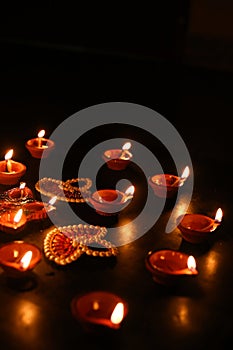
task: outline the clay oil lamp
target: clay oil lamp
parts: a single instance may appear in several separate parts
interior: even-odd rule
[[[89,199],[90,204],[94,207],[97,213],[101,215],[106,216],[116,215],[128,205],[128,201],[133,198],[134,191],[135,189],[133,185],[128,187],[128,189],[124,192],[112,189],[104,189],[98,190],[93,193]]]
[[[196,214],[188,213],[183,216],[181,221],[179,222],[178,227],[181,233],[183,239],[191,243],[195,244],[199,244],[206,241],[211,237],[213,233],[220,225],[222,220],[223,214],[222,209],[218,208],[215,215],[214,219],[208,216],[201,214]]]
[[[86,330],[90,331],[99,332],[109,330],[117,330],[120,328],[122,323],[128,312],[128,306],[126,302],[119,296],[109,292],[103,291],[95,291],[80,296],[76,296],[71,303],[71,308],[73,316],[79,321]]]
[[[158,283],[163,285],[172,286],[180,282],[186,278],[195,276],[199,273],[196,268],[196,263],[195,259],[192,255],[188,255],[177,251],[168,249],[163,250],[151,251],[147,254],[145,263],[147,268],[150,272],[154,281]]]
[[[26,276],[29,272],[33,270],[36,265],[40,262],[42,255],[40,249],[36,245],[24,242],[25,241],[15,241],[5,244],[0,247],[0,265],[6,273],[8,277],[18,278],[22,278]]]
[[[26,215],[23,213],[23,209],[21,208],[17,210],[15,209],[10,209],[2,212],[0,216],[0,230],[3,232],[11,234],[15,234],[22,231],[25,228],[27,221]]]
[[[178,176],[170,174],[159,174],[151,176],[148,180],[149,184],[153,190],[155,195],[159,197],[166,198],[170,198],[175,196],[177,192],[179,187],[183,185],[187,178],[188,178],[190,171],[188,166],[186,166],[181,176]]]
[[[131,149],[131,144],[132,143],[128,142],[122,146],[122,149],[110,149],[105,151],[103,155],[103,159],[104,159],[108,167],[109,168],[113,170],[123,170],[127,167],[131,160],[133,156],[131,152],[129,152],[130,147]]]
[[[25,182],[21,182],[19,186],[5,191],[4,196],[5,201],[8,201],[16,205],[22,205],[24,202],[33,200],[33,195],[32,190],[28,187],[27,187]]]
[[[56,201],[57,197],[55,196],[53,197],[52,197],[48,203],[37,201],[32,201],[24,204],[23,206],[23,210],[26,216],[28,221],[34,220],[38,220],[45,219],[48,217],[48,212],[50,212],[54,210],[56,210],[56,208],[54,205],[54,204]]]
[[[37,138],[34,138],[27,141],[25,145],[32,157],[40,159],[43,157],[44,158],[48,157],[48,156],[55,146],[54,141],[50,140],[51,139],[44,138],[45,132],[45,130],[40,130],[38,133],[38,134]]]
[[[10,149],[5,155],[5,161],[0,161],[0,184],[5,185],[14,185],[18,183],[21,177],[25,174],[26,170],[26,166],[23,164],[19,162],[17,162],[11,159],[13,155],[13,149]]]

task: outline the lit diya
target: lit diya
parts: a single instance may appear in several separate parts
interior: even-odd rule
[[[148,181],[155,194],[159,197],[166,198],[170,198],[174,196],[177,192],[179,187],[183,186],[184,182],[185,182],[189,175],[190,171],[188,166],[186,166],[181,176],[180,177],[175,175],[167,174],[159,174],[149,177]]]
[[[86,330],[99,331],[106,329],[111,329],[115,330],[119,329],[122,323],[128,312],[128,306],[126,302],[122,298],[115,294],[109,292],[103,291],[94,291],[80,296],[76,296],[71,303],[71,310],[74,317],[84,326]]]
[[[5,191],[1,197],[3,200],[11,202],[12,204],[21,205],[25,202],[29,200],[29,201],[33,199],[33,194],[30,188],[27,187],[25,182],[21,182],[19,186]]]
[[[147,268],[151,273],[154,281],[160,284],[167,285],[171,286],[179,282],[186,276],[194,276],[198,274],[196,267],[196,263],[195,259],[192,255],[188,255],[180,252],[168,249],[163,249],[165,250],[150,251],[147,255],[145,263]]]
[[[22,231],[25,227],[27,222],[27,218],[25,214],[23,213],[23,209],[21,208],[17,210],[15,209],[10,209],[2,212],[0,216],[0,230],[6,233],[13,234],[15,234]]]
[[[197,244],[207,240],[211,236],[212,232],[218,228],[221,223],[223,215],[222,209],[218,208],[214,219],[205,215],[199,214],[188,214],[188,213],[183,216],[181,221],[179,222],[178,227],[181,232],[182,237],[187,241],[191,243]]]
[[[98,190],[93,193],[89,199],[89,201],[93,206],[98,214],[105,216],[107,216],[116,215],[128,205],[128,201],[133,198],[134,191],[135,189],[133,185],[128,187],[128,189],[124,192],[112,189],[106,189]]]
[[[5,244],[0,247],[0,265],[9,277],[15,277],[19,278],[23,277],[37,265],[41,259],[42,255],[40,249],[36,245],[24,242],[25,241],[14,241],[9,243]]]
[[[54,205],[54,204],[56,201],[57,197],[55,196],[51,198],[51,200],[47,203],[38,201],[34,201],[28,202],[23,205],[23,209],[28,221],[34,220],[38,220],[45,219],[48,217],[48,212],[50,212],[54,210],[56,210],[56,208]]]
[[[25,174],[26,170],[26,166],[23,164],[19,162],[14,161],[11,159],[13,155],[13,149],[10,149],[5,155],[5,161],[0,161],[0,184],[5,185],[14,185],[18,183],[21,177]]]
[[[108,167],[109,168],[113,170],[123,170],[127,167],[131,160],[133,155],[132,154],[129,150],[131,148],[131,144],[132,143],[128,142],[122,146],[122,149],[110,149],[105,151],[103,155],[103,159],[104,159]]]
[[[54,141],[50,140],[51,139],[44,138],[45,132],[45,130],[40,130],[38,133],[37,138],[34,138],[27,141],[25,145],[26,147],[29,151],[33,158],[42,158],[48,157],[49,153],[54,149],[55,145]]]

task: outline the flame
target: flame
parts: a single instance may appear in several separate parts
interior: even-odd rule
[[[25,182],[21,182],[19,187],[20,189],[24,189],[26,185],[26,183]]]
[[[136,188],[132,185],[128,187],[125,192],[125,195],[130,196],[132,196],[134,193],[135,189]]]
[[[27,251],[23,256],[20,261],[20,267],[23,269],[27,269],[31,261],[32,257],[32,251]]]
[[[93,310],[98,310],[100,306],[99,305],[98,301],[94,301],[93,304]]]
[[[187,263],[188,269],[193,270],[197,269],[196,268],[196,262],[194,257],[190,255],[187,260]]]
[[[119,302],[115,307],[112,313],[111,318],[111,322],[115,324],[119,324],[123,320],[124,314],[124,306],[122,302]]]
[[[182,179],[187,179],[190,173],[189,167],[187,166],[186,166],[181,176]]]
[[[56,202],[57,198],[57,196],[53,196],[48,203],[48,204],[52,205]]]
[[[44,137],[45,133],[45,130],[40,130],[38,133],[38,137],[40,138]]]
[[[14,223],[18,223],[19,222],[21,218],[23,213],[23,209],[22,208],[18,210],[14,217]]]
[[[5,155],[5,160],[8,160],[12,158],[13,154],[13,149],[9,150]]]
[[[132,143],[128,142],[126,143],[122,146],[122,150],[124,150],[125,151],[130,149],[131,148],[131,144]]]
[[[13,257],[16,259],[18,257],[19,253],[18,251],[14,249],[13,252]]]
[[[218,208],[217,212],[216,210],[215,221],[221,222],[223,214],[223,213],[221,208]]]

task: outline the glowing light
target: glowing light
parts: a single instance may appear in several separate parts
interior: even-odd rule
[[[126,151],[130,149],[131,148],[131,144],[132,143],[128,142],[126,143],[122,146],[122,150]]]
[[[13,149],[9,150],[5,155],[5,160],[10,160],[12,158],[13,154]]]
[[[25,270],[26,269],[27,269],[30,264],[32,257],[32,251],[27,251],[23,256],[20,261],[20,267]]]
[[[221,208],[218,208],[217,212],[216,210],[215,221],[220,222],[221,222],[223,216],[223,212]]]
[[[187,179],[190,173],[189,167],[187,166],[186,166],[181,176],[181,179]]]
[[[119,302],[115,307],[112,313],[111,317],[111,321],[113,324],[117,324],[121,323],[122,319],[123,321],[124,313],[124,307],[123,303]]]
[[[196,262],[194,257],[193,256],[189,256],[187,262],[188,269],[193,270],[197,269],[196,268]]]
[[[18,223],[21,219],[23,213],[23,209],[21,209],[23,208],[19,209],[15,215],[13,221],[14,219],[14,223]]]

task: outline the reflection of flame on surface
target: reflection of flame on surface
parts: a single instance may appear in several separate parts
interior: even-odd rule
[[[216,210],[215,221],[220,222],[221,222],[223,214],[222,209],[220,208],[218,208],[217,212]]]
[[[12,158],[13,154],[13,149],[9,150],[5,155],[5,160],[8,160]]]
[[[190,255],[188,258],[187,263],[188,269],[193,270],[197,269],[196,268],[196,262],[194,257]]]
[[[38,133],[38,137],[40,138],[44,137],[45,133],[45,130],[40,130]]]
[[[130,142],[126,142],[122,147],[122,151],[123,149],[125,151],[130,149],[131,147],[131,143]]]
[[[136,188],[132,185],[128,187],[125,192],[125,195],[130,196],[132,196],[134,193],[135,189]]]
[[[21,219],[23,213],[23,209],[21,207],[17,212],[14,217],[14,223],[18,223]]]
[[[20,261],[20,267],[23,269],[27,269],[30,264],[32,257],[32,251],[27,251],[23,256]]]
[[[124,306],[122,302],[119,302],[115,307],[112,313],[111,317],[111,321],[113,324],[117,324],[121,323],[122,319],[123,321],[124,313]]]

